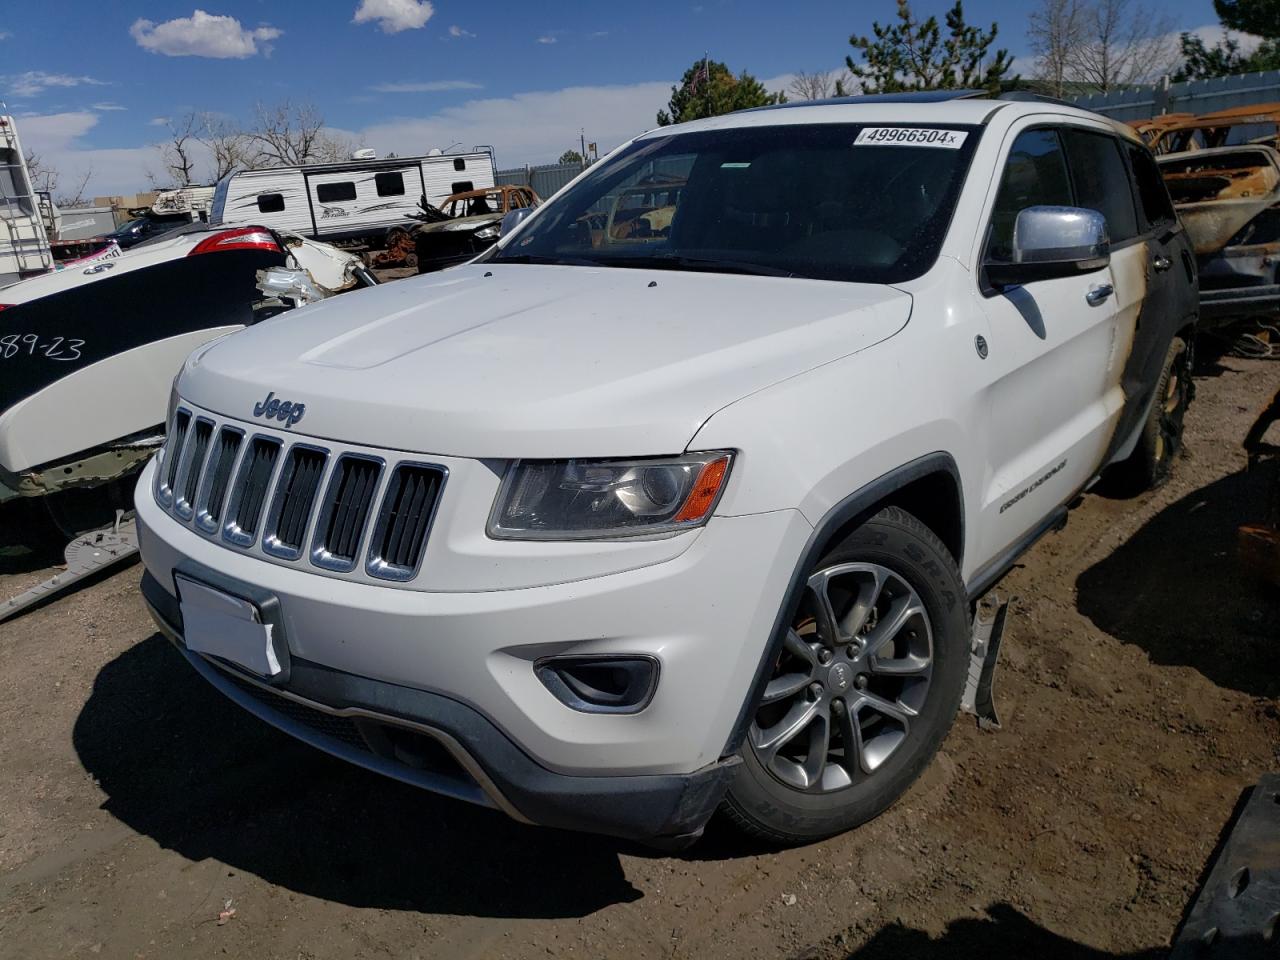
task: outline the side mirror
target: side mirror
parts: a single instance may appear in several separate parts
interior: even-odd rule
[[[1038,206],[1023,209],[1015,220],[1010,261],[988,261],[984,266],[988,282],[995,286],[1016,285],[1034,281],[1088,273],[1105,268],[1109,263],[1109,239],[1105,217],[1096,210],[1072,207]]]
[[[528,216],[532,213],[532,208],[516,208],[506,213],[501,222],[499,237],[506,236]]]

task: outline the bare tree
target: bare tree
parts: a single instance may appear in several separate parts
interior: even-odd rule
[[[60,193],[55,197],[55,203],[62,208],[72,208],[87,205],[89,201],[85,198],[85,191],[93,173],[93,167],[87,167],[77,182],[73,191]]]
[[[1045,85],[1049,94],[1060,98],[1064,96],[1066,83],[1070,78],[1072,58],[1084,43],[1086,10],[1083,0],[1041,0],[1041,5],[1031,13],[1027,32],[1032,52],[1036,55],[1036,78]]]
[[[844,95],[841,91],[851,88],[851,79],[846,69],[839,71],[817,71],[810,73],[803,71],[797,72],[788,88],[788,93],[796,100],[818,100],[836,96]]]
[[[259,101],[255,107],[253,128],[247,133],[252,146],[253,161],[256,166],[284,166],[305,164],[316,160],[323,132],[324,120],[315,107],[307,103],[296,104],[291,100],[287,99],[275,105],[267,105]]]
[[[1070,78],[1105,93],[1117,87],[1150,81],[1173,69],[1179,58],[1176,43],[1170,43],[1173,22],[1168,14],[1144,6],[1140,0],[1094,0],[1084,9],[1081,39],[1068,53],[1067,64]]]
[[[242,131],[225,117],[214,113],[206,112],[199,116],[198,139],[210,153],[212,180],[216,182],[239,167],[248,167],[252,165],[252,149],[249,135]]]
[[[345,134],[327,130],[322,130],[317,138],[313,153],[313,162],[336,162],[349,160],[354,152],[360,145],[356,140]]]
[[[194,180],[196,161],[194,149],[198,142],[199,119],[194,112],[188,112],[184,117],[170,119],[167,124],[170,139],[166,142],[158,145],[165,171],[173,185],[183,187],[191,185]]]
[[[46,192],[51,195],[57,190],[60,177],[59,171],[32,150],[27,150],[24,157],[33,191]]]

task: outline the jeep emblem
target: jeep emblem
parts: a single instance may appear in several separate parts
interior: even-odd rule
[[[302,419],[306,409],[305,404],[288,401],[283,401],[274,397],[274,392],[269,392],[264,400],[256,404],[253,408],[253,416],[283,422],[285,426],[290,428]]]

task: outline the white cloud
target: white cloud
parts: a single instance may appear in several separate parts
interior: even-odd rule
[[[377,22],[383,32],[390,34],[409,29],[417,29],[423,27],[434,14],[433,4],[427,0],[361,0],[353,19],[353,23],[360,24],[371,22]]]
[[[465,80],[441,80],[422,82],[394,82],[375,85],[369,88],[375,92],[384,93],[417,93],[483,89],[481,84]]]
[[[548,34],[537,37],[536,43],[547,45],[558,43],[557,37]]]
[[[585,127],[587,139],[599,143],[601,153],[656,125],[655,112],[666,105],[670,95],[671,80],[614,86],[582,86],[558,90],[521,93],[510,97],[477,99],[442,109],[425,117],[395,119],[375,124],[358,131],[349,131],[356,139],[377,149],[380,156],[391,150],[403,156],[424,154],[433,147],[443,148],[459,140],[466,147],[489,142],[496,146],[499,165],[504,168],[525,164],[554,162],[566,148],[578,143],[580,127]]]
[[[36,70],[8,76],[0,77],[0,83],[11,96],[35,96],[50,88],[68,88],[83,85],[105,86],[105,82],[86,76],[78,76],[52,73]]]
[[[448,29],[449,35],[454,38],[475,38],[476,34],[457,25],[451,25]]]
[[[0,30],[0,41],[6,40],[12,37],[12,32]]]
[[[281,36],[283,31],[267,25],[247,30],[235,17],[209,14],[197,8],[190,18],[178,18],[160,23],[144,19],[136,20],[130,29],[130,34],[141,47],[152,52],[170,56],[194,56],[212,58],[247,58],[260,53],[269,54],[271,50],[270,42]]]
[[[148,121],[148,125],[153,126],[165,126],[170,122],[170,118],[166,117],[154,117]]]
[[[120,111],[126,111],[128,108],[113,102],[100,102],[92,104],[92,109],[103,112]]]
[[[86,192],[88,196],[128,194],[147,187],[147,169],[159,167],[155,150],[151,146],[117,149],[97,149],[85,146],[81,139],[99,123],[99,114],[86,111],[22,117],[19,130],[24,147],[38,153],[43,161],[59,172],[63,186],[76,185],[87,172],[90,176]]]

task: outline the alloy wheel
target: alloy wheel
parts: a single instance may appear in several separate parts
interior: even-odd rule
[[[752,721],[747,741],[764,767],[787,787],[807,793],[830,793],[847,788],[878,771],[907,738],[928,697],[933,668],[933,633],[927,611],[916,590],[899,574],[879,564],[850,561],[821,569],[810,575],[797,617],[787,632],[781,652]]]

